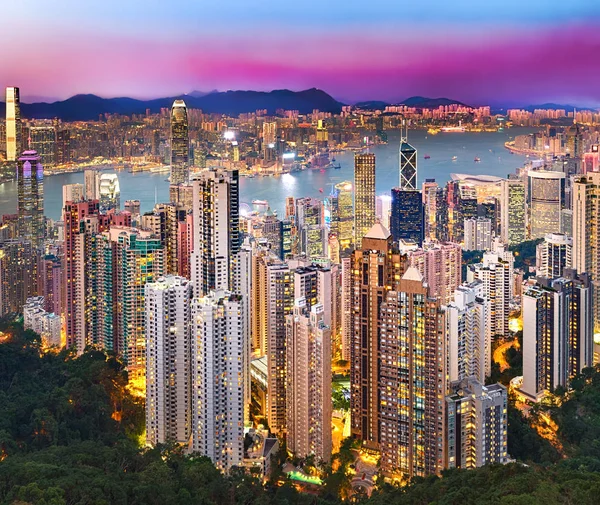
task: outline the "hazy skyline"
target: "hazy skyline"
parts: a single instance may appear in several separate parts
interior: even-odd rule
[[[63,0],[51,6],[42,0],[23,0],[3,6],[0,33],[1,46],[12,49],[3,56],[0,86],[19,85],[26,102],[28,97],[45,97],[63,99],[77,93],[146,98],[175,95],[196,90],[252,89],[256,90],[321,88],[341,101],[374,100],[398,101],[415,94],[434,97],[445,96],[473,104],[521,104],[551,101],[600,106],[600,66],[596,61],[600,52],[600,5],[586,0],[574,0],[570,2],[497,0],[484,3],[462,0],[451,2],[428,0],[416,3],[305,0],[301,3],[231,0],[226,3],[146,0],[87,2]]]

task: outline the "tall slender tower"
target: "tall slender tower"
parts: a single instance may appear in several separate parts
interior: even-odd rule
[[[209,294],[211,290],[231,290],[234,272],[233,263],[241,245],[239,226],[239,174],[237,170],[228,171],[221,169],[212,169],[201,173],[193,182],[193,230],[192,278],[196,297]]]
[[[18,198],[18,216],[19,232],[21,237],[31,241],[33,247],[41,247],[45,234],[43,199],[43,167],[36,151],[25,151],[19,159],[17,174]]]
[[[16,161],[21,152],[23,147],[22,142],[21,117],[19,87],[6,87],[6,145],[7,161]]]
[[[406,190],[417,190],[417,151],[413,146],[409,144],[407,139],[408,135],[408,128],[405,123],[405,121],[402,122],[399,156],[399,172],[400,176],[399,183],[399,188]]]
[[[175,100],[172,107],[171,114],[171,184],[186,184],[189,180],[189,142],[188,121],[186,103],[182,100]]]
[[[371,153],[355,154],[354,187],[355,192],[354,205],[354,240],[356,248],[360,248],[362,239],[369,231],[376,221],[375,169],[376,165],[376,161],[375,154]]]

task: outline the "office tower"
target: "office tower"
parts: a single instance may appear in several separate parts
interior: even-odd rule
[[[47,254],[41,256],[38,269],[38,284],[37,289],[38,295],[44,297],[44,310],[49,313],[53,313],[60,316],[62,314],[63,278],[62,264],[61,257],[53,254]]]
[[[448,467],[470,469],[480,467],[484,465],[496,463],[504,464],[508,461],[507,446],[507,390],[502,384],[485,385],[472,377],[451,384],[450,393],[446,398],[447,425],[447,451]]]
[[[341,298],[340,302],[341,330],[342,334],[341,343],[341,359],[349,363],[351,356],[352,326],[352,299],[351,282],[352,278],[351,261],[349,257],[341,258]]]
[[[351,395],[351,428],[353,437],[363,441],[366,446],[377,449],[381,438],[380,429],[380,413],[381,405],[379,396],[380,388],[381,331],[383,322],[378,308],[383,301],[388,291],[396,289],[406,266],[405,260],[394,246],[391,233],[377,222],[362,239],[362,248],[352,252],[350,270],[351,274],[350,285],[352,318],[350,363]]]
[[[446,188],[447,192],[448,210],[448,225],[450,238],[453,242],[460,243],[464,242],[464,219],[477,218],[477,192],[475,186],[464,181],[460,180],[448,181]]]
[[[529,238],[533,240],[541,238],[550,233],[562,232],[561,223],[561,212],[565,206],[565,174],[562,172],[558,172],[538,170],[530,170],[528,173],[529,189],[528,193],[529,205]]]
[[[56,161],[57,165],[64,165],[70,163],[72,160],[72,151],[71,146],[70,131],[61,127],[57,121],[56,126]]]
[[[407,142],[408,132],[408,128],[403,122],[401,133],[399,156],[399,173],[400,177],[399,182],[399,188],[406,190],[416,190],[417,186],[417,150]],[[405,125],[407,129],[403,129]]]
[[[381,455],[381,468],[384,472],[399,473],[408,478],[440,473],[446,464],[444,441],[445,433],[445,405],[444,398],[447,391],[447,383],[445,331],[445,317],[440,302],[430,297],[427,285],[418,271],[411,267],[403,274],[398,286],[385,294],[380,305],[372,300],[373,305],[380,308],[380,376],[376,388],[366,392],[380,409],[377,428]]]
[[[414,189],[392,188],[391,193],[391,228],[390,230],[395,241],[403,240],[413,242],[420,246],[424,238],[424,217],[422,196],[420,191]]]
[[[386,229],[390,229],[391,207],[392,201],[392,197],[386,194],[384,195],[378,195],[376,198],[376,216],[379,221]]]
[[[20,109],[20,96],[18,87],[6,87],[6,157],[7,161],[16,161],[24,149],[24,145],[22,139],[21,114]]]
[[[170,184],[187,184],[189,180],[189,145],[188,118],[186,105],[183,100],[175,100],[172,106],[171,113],[171,136],[170,140],[171,146],[171,169]]]
[[[78,202],[84,200],[85,193],[84,190],[84,185],[76,183],[72,184],[63,185],[63,203],[62,207],[64,208],[67,202]]]
[[[243,363],[241,358],[243,353],[243,327],[241,298],[226,291],[218,290],[208,295],[194,298],[191,309],[192,313],[192,451],[210,458],[219,470],[228,471],[231,467],[242,465],[244,443],[244,404]]]
[[[424,240],[430,242],[436,241],[438,236],[436,231],[438,211],[437,210],[437,194],[440,188],[435,181],[435,179],[426,179],[422,186],[422,190],[421,192],[423,201],[424,221]]]
[[[471,251],[475,250],[484,251],[490,250],[492,246],[492,240],[493,236],[492,231],[492,222],[490,219],[482,218],[470,218],[464,220],[464,245],[463,249],[467,251]]]
[[[579,273],[585,273],[589,274],[593,287],[593,295],[594,333],[600,332],[600,173],[594,172],[583,176],[575,177],[572,186],[573,234],[572,267]]]
[[[139,216],[141,212],[141,207],[140,200],[126,200],[124,206],[124,210],[131,213],[132,214],[132,218],[135,216]]]
[[[171,184],[169,187],[170,202],[177,204],[178,207],[183,209],[187,211],[193,211],[193,186],[190,182],[189,184],[176,184],[178,185]]]
[[[523,382],[521,390],[532,399],[539,400],[546,392],[554,390],[558,386],[567,386],[570,379],[580,373],[582,369],[592,365],[593,355],[593,327],[591,285],[586,274],[577,275],[574,270],[565,269],[563,278],[553,279],[538,277],[536,285],[528,287],[523,295],[522,309],[523,317]]]
[[[448,200],[447,187],[441,187],[437,189],[436,200],[436,216],[435,237],[437,241],[445,242],[450,240],[449,225],[449,205]]]
[[[375,154],[371,153],[355,154],[354,179],[354,243],[356,248],[360,249],[363,236],[367,234],[376,222],[375,211]]]
[[[547,277],[552,279],[561,277],[565,268],[571,268],[572,264],[572,255],[573,243],[572,238],[564,234],[556,233],[546,235],[544,241],[540,243],[536,246],[536,265],[537,275],[543,277]]]
[[[0,241],[0,317],[20,313],[28,298],[37,295],[36,265],[38,251],[32,247],[31,242],[22,238]]]
[[[98,186],[100,209],[103,211],[107,211],[113,209],[120,210],[120,187],[117,174],[115,173],[104,173],[100,175],[98,182]]]
[[[291,220],[295,220],[295,215],[296,211],[295,200],[293,196],[287,196],[285,202],[285,218]]]
[[[191,360],[191,328],[192,324],[191,311],[191,304],[193,292],[190,281],[180,277],[167,275],[145,285],[146,345],[146,441],[153,446],[170,442],[188,444],[191,434],[191,377],[192,373]]]
[[[454,300],[447,306],[448,344],[448,358],[449,368],[448,373],[450,381],[459,381],[469,377],[475,377],[482,385],[491,372],[491,338],[485,327],[488,318],[489,302],[482,298],[483,285],[480,280],[473,283],[457,287],[454,296]]]
[[[286,259],[292,256],[293,252],[294,233],[295,227],[292,221],[287,219],[282,222],[281,228],[282,238],[282,258]]]
[[[76,347],[80,354],[85,349],[87,337],[86,312],[86,297],[87,289],[86,284],[90,279],[86,272],[87,260],[91,258],[90,249],[91,235],[98,232],[97,217],[99,213],[99,204],[97,200],[87,200],[79,202],[66,202],[63,212],[64,232],[64,266],[63,270],[64,278],[64,302],[63,307],[65,319],[66,343],[67,348]]]
[[[57,347],[61,347],[61,319],[60,314],[50,313],[45,310],[45,302],[43,296],[29,297],[22,309],[23,315],[23,326],[25,330],[29,329],[40,335],[43,345],[47,347],[53,346]]]
[[[29,129],[29,148],[36,151],[40,157],[42,165],[47,169],[55,167],[57,163],[56,160],[56,131],[54,126],[31,126]]]
[[[277,131],[277,122],[265,121],[262,126],[262,147],[263,159],[266,161],[274,161],[276,157]]]
[[[17,180],[18,198],[17,205],[19,232],[19,237],[30,241],[33,247],[37,248],[42,246],[45,235],[44,200],[43,197],[43,168],[39,157],[35,151],[24,151],[18,159],[17,172]]]
[[[211,290],[227,290],[231,286],[233,271],[232,263],[241,246],[239,223],[239,175],[237,170],[210,169],[201,173],[193,182],[194,192],[193,219],[193,239],[194,243],[191,261],[192,279],[194,283],[195,296],[207,295]]]
[[[447,242],[433,244],[427,245],[423,248],[408,253],[408,261],[410,265],[416,268],[424,278],[429,287],[430,296],[440,300],[442,304],[446,305],[452,301],[455,291],[462,281],[462,274],[461,270],[462,258],[462,250],[459,244]]]
[[[286,316],[286,368],[287,388],[286,437],[288,449],[301,458],[314,454],[318,460],[326,462],[330,460],[332,448],[331,430],[332,414],[331,389],[331,329],[325,324],[322,304],[316,304],[309,308],[302,297],[295,301],[293,314]]]
[[[320,260],[328,256],[328,229],[324,221],[324,215],[323,202],[313,198],[300,198],[296,200],[296,225],[298,236],[299,252],[306,255],[309,259],[316,260]]]
[[[100,196],[100,172],[95,169],[85,169],[84,172],[84,178],[85,200],[99,200]]]
[[[283,260],[284,259],[283,242],[283,223],[276,216],[269,206],[267,210],[264,214],[256,223],[254,229],[255,233],[255,237],[261,237],[266,239],[271,249],[276,256]]]
[[[335,231],[337,234],[341,254],[347,253],[352,247],[353,241],[354,212],[352,199],[353,195],[352,182],[346,181],[335,185],[337,197],[336,217],[337,223],[337,228]],[[332,215],[332,227],[334,217]]]

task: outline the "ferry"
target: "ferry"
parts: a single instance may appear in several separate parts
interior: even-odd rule
[[[479,162],[482,160],[478,157],[475,157],[474,162]]]
[[[452,159],[452,161],[455,161],[459,158],[457,156],[453,156]]]
[[[447,132],[445,133],[452,132],[461,132],[461,133],[466,131],[466,128],[463,126],[450,126],[446,127],[442,127],[441,130],[443,132]]]

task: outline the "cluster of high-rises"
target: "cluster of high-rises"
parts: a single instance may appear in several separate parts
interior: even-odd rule
[[[17,88],[10,88],[15,100],[7,101],[7,152],[13,152],[18,186],[18,214],[4,217],[0,238],[0,315],[23,312],[26,326],[40,333],[47,346],[66,346],[80,353],[90,346],[118,353],[128,370],[132,390],[146,397],[146,438],[150,445],[172,442],[211,458],[221,470],[253,464],[244,438],[253,422],[286,441],[289,452],[328,461],[336,444],[332,432],[332,367],[348,370],[350,381],[350,433],[368,450],[378,453],[384,474],[404,479],[438,473],[447,468],[470,468],[507,460],[507,391],[503,385],[485,383],[491,372],[492,341],[511,336],[511,322],[522,310],[524,359],[521,392],[535,401],[594,362],[594,333],[600,330],[600,242],[600,172],[586,171],[584,164],[554,160],[551,166],[536,162],[505,179],[457,174],[444,187],[427,178],[418,188],[418,150],[409,143],[406,124],[402,122],[398,185],[386,195],[376,195],[376,155],[368,151],[355,154],[354,181],[339,182],[323,200],[290,196],[280,217],[264,202],[256,202],[253,212],[241,212],[239,170],[229,167],[208,168],[190,175],[188,112],[180,99],[171,109],[171,155],[170,200],[142,213],[139,201],[127,200],[121,208],[118,176],[86,170],[85,184],[64,186],[62,221],[48,224],[43,213],[43,165],[37,152],[24,149],[12,123],[19,120]],[[538,238],[536,277],[524,281],[509,247]],[[276,122],[263,127],[263,156],[273,156]],[[482,251],[481,260],[462,268],[462,251]]]

